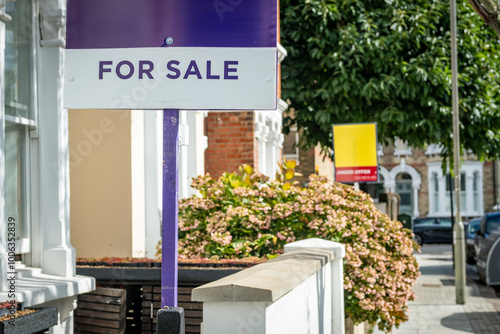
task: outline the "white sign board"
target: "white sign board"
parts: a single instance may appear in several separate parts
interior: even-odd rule
[[[88,108],[111,109],[193,109],[240,110],[276,110],[277,96],[277,49],[272,47],[260,48],[235,48],[159,47],[155,48],[75,49],[66,49],[65,90],[65,108],[72,109]]]

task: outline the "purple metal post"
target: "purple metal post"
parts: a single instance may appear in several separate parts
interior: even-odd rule
[[[178,273],[178,172],[179,142],[178,138],[179,128],[179,110],[164,109],[163,136],[163,197],[162,228],[162,259],[161,292],[161,307],[177,307]]]

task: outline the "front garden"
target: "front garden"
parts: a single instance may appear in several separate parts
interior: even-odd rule
[[[400,222],[390,220],[387,216],[376,209],[370,196],[349,186],[330,182],[326,178],[311,174],[308,188],[299,188],[291,182],[295,174],[295,162],[284,162],[273,182],[247,165],[240,167],[239,173],[226,173],[216,180],[207,175],[196,178],[192,185],[200,192],[200,196],[181,200],[179,208],[179,258],[230,259],[253,257],[268,258],[281,254],[286,243],[309,238],[317,237],[342,243],[347,247],[344,266],[345,312],[356,323],[368,322],[387,332],[407,320],[408,302],[415,299],[415,294],[411,289],[419,275],[418,265],[413,253],[418,247],[411,238],[411,231],[403,228]]]

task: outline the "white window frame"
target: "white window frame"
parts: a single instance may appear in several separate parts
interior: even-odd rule
[[[479,209],[480,205],[479,197],[480,179],[478,171],[473,173],[472,188],[472,204],[476,212]]]
[[[29,73],[29,83],[31,90],[31,105],[33,119],[9,115],[6,114],[4,99],[0,107],[5,119],[5,124],[9,123],[20,125],[24,128],[24,165],[21,169],[25,183],[22,190],[25,195],[22,210],[25,214],[23,217],[26,231],[26,237],[16,240],[16,254],[28,255],[32,250],[32,240],[33,218],[34,214],[33,209],[33,203],[37,202],[38,198],[36,193],[32,191],[33,182],[38,180],[37,175],[38,170],[35,163],[36,159],[33,157],[34,151],[34,145],[32,135],[37,133],[38,117],[36,81],[37,83],[37,46],[36,41],[38,38],[38,21],[37,17],[38,9],[35,1],[31,1],[32,11],[31,23],[32,27],[31,46],[31,73]],[[1,136],[5,136],[5,128],[2,128]],[[2,200],[5,202],[5,195],[1,193]],[[5,53],[2,57],[5,65]],[[4,72],[0,75],[4,76]],[[3,90],[2,94],[6,93]]]
[[[24,143],[21,144],[25,147],[22,151],[24,155],[24,164],[19,172],[23,174],[21,178],[26,181],[22,185],[24,189],[20,190],[24,193],[24,201],[20,204],[22,205],[21,210],[23,213],[23,218],[27,235],[24,238],[16,240],[16,254],[23,254],[31,252],[31,212],[31,187],[30,183],[31,175],[30,163],[31,157],[30,140],[29,136],[30,132],[27,127],[23,126],[24,136]],[[21,124],[11,120],[11,116],[5,114],[6,123]]]
[[[461,216],[466,217],[478,217],[484,214],[483,174],[483,162],[477,161],[466,161],[462,163],[460,172],[463,176],[465,173],[465,203],[461,203]],[[446,175],[443,175],[442,165],[441,161],[427,163],[428,172],[429,208],[428,216],[447,216],[451,214],[450,210],[446,208],[446,202],[449,194],[446,190]],[[437,195],[438,201],[436,204],[434,201],[436,197],[435,186],[435,180],[434,175],[437,175],[438,189]],[[473,185],[475,173],[477,176],[477,188],[474,192]],[[477,193],[477,209],[474,208],[474,194]]]
[[[395,192],[396,188],[396,183],[397,175],[401,173],[408,173],[411,177],[411,181],[413,193],[413,212],[412,217],[415,218],[420,216],[419,205],[419,195],[418,193],[421,186],[421,176],[417,169],[409,165],[408,166],[403,158],[401,163],[390,170],[390,172],[385,170],[381,169],[381,173],[384,173],[384,186],[387,192]]]
[[[258,162],[258,170],[271,179],[273,179],[278,168],[278,164],[281,160],[284,137],[282,133],[282,115],[288,106],[284,101],[278,99],[278,108],[274,110],[254,111],[255,129],[255,138],[257,142]]]

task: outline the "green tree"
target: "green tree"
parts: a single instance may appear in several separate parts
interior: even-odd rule
[[[500,2],[492,0],[468,0],[474,9],[489,26],[494,29],[500,37]]]
[[[429,144],[444,144],[444,157],[451,155],[452,147],[451,75],[449,2],[441,0],[281,0],[281,43],[288,49],[288,56],[282,65],[282,80],[283,98],[291,101],[291,112],[284,116],[285,133],[295,124],[304,131],[301,144],[306,147],[320,143],[325,150],[332,147],[332,124],[359,122],[378,122],[378,140],[387,143],[395,137],[407,140],[409,145],[422,148]],[[481,158],[500,157],[500,113],[498,106],[500,95],[500,63],[498,58],[500,47],[496,34],[490,29],[485,29],[480,18],[467,3],[460,2],[458,6],[458,43],[461,140],[463,148],[470,149]]]

